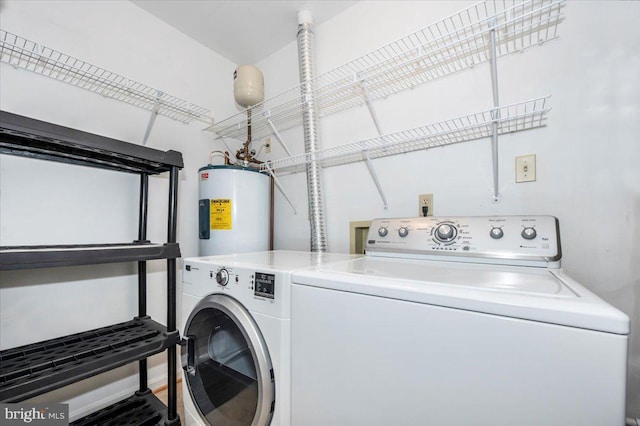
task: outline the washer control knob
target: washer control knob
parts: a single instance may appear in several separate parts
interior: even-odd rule
[[[456,235],[456,231],[455,227],[452,226],[447,224],[442,224],[437,227],[436,232],[436,236],[439,240],[444,241],[448,241],[452,240],[455,236]]]
[[[384,237],[387,236],[388,232],[388,229],[385,227],[380,227],[378,230],[378,234],[380,237]]]
[[[504,235],[504,233],[502,229],[497,227],[495,227],[491,229],[490,234],[491,238],[495,239],[499,239],[503,237]]]
[[[398,230],[398,232],[399,236],[403,238],[407,236],[409,232],[409,229],[406,227],[400,227]]]
[[[221,268],[216,274],[215,278],[217,283],[222,286],[226,286],[228,284],[229,280],[229,275],[227,270],[223,268]]]
[[[536,238],[537,234],[536,230],[532,227],[527,227],[522,230],[521,235],[524,239],[531,240],[535,238]]]

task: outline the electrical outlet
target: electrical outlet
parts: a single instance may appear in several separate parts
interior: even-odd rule
[[[426,216],[433,216],[433,194],[420,194],[419,197],[419,211],[418,216],[425,216],[425,208],[426,210]]]
[[[269,137],[270,138],[266,138],[265,145],[265,153],[270,153],[271,151],[271,138]]]
[[[516,176],[516,183],[536,181],[536,154],[531,154],[529,155],[519,156],[515,158]]]

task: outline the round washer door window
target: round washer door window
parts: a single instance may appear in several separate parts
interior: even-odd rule
[[[275,388],[272,365],[266,344],[255,322],[247,310],[236,300],[228,296],[216,294],[208,296],[198,303],[189,317],[185,326],[182,354],[182,364],[190,394],[200,414],[211,426],[264,426],[269,424],[273,413],[275,398]]]

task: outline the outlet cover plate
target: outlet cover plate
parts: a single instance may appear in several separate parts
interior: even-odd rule
[[[433,216],[433,194],[420,194],[419,197],[419,205],[418,216],[422,217],[423,215],[424,217],[422,208],[426,206],[428,210],[427,216]]]

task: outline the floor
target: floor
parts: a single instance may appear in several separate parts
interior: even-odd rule
[[[177,410],[181,420],[184,425],[184,405],[183,403],[181,378],[179,378],[177,382]],[[152,391],[156,397],[166,404],[167,402],[167,387],[166,385]]]

